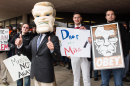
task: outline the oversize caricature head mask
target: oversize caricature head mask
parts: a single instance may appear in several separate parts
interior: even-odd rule
[[[36,29],[37,33],[40,33],[53,32],[53,27],[55,19],[54,17],[56,16],[56,12],[52,3],[48,2],[39,2],[35,4],[33,10],[32,8],[32,13],[34,17],[34,21],[36,25],[37,28]]]

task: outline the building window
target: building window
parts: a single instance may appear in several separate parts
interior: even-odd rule
[[[67,27],[67,13],[59,12],[57,12],[56,15],[55,19],[55,23],[53,23],[57,26],[55,27]]]
[[[3,21],[1,22],[0,23],[0,27],[1,25],[4,29],[4,21]]]
[[[32,26],[36,26],[34,22],[34,18],[32,14],[29,14],[29,24],[31,29],[34,27]]]
[[[107,22],[106,18],[105,20],[105,15],[99,14],[93,14],[95,15],[91,15],[91,25],[95,25],[108,23]]]
[[[14,18],[10,20],[10,24],[12,27],[16,27],[16,18]]]
[[[73,13],[68,13],[67,17],[68,19],[68,27],[73,27],[74,24],[73,19]]]
[[[90,25],[90,15],[88,14],[81,14],[82,18],[82,24],[85,25]]]
[[[17,18],[17,27],[21,27],[22,23],[23,24],[22,20],[22,16],[18,17]]]
[[[3,27],[9,26],[9,20],[6,20],[5,22],[5,26]]]

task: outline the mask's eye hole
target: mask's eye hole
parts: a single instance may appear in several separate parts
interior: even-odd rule
[[[36,17],[40,17],[38,14]]]
[[[45,15],[48,16],[50,16],[50,14]]]

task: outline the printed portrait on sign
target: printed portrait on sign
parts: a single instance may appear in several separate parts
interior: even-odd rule
[[[118,25],[118,23],[111,23],[102,25],[91,26],[91,30],[92,42],[93,56],[94,70],[105,69],[121,68],[124,68],[124,62],[123,58],[122,47],[120,37],[120,31]]]
[[[93,38],[95,49],[97,53],[99,56],[99,57],[104,56],[108,56],[119,55],[120,52],[118,48],[118,51],[117,48],[119,44],[118,42],[119,42],[117,30],[117,25],[115,24],[111,25],[108,25],[95,27],[91,28],[93,29],[92,32],[93,30],[92,34],[93,32]]]

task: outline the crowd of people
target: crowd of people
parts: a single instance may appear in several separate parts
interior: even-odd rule
[[[94,74],[94,81],[98,81],[100,79],[97,77],[101,77],[102,81],[102,82],[101,86],[109,86],[109,80],[113,75],[115,82],[115,86],[123,86],[123,85],[122,81],[126,82],[130,82],[126,77],[130,76],[129,71],[130,73],[129,67],[130,69],[130,66],[129,61],[130,63],[129,54],[129,45],[130,47],[129,42],[130,44],[129,32],[127,31],[127,27],[125,23],[124,24],[119,22],[120,31],[121,35],[121,39],[122,43],[123,51],[124,58],[125,68],[112,69],[102,70],[93,70],[93,60],[92,55],[91,53],[91,58],[75,57],[77,58],[73,57],[68,57],[70,56],[65,57],[65,56],[61,58],[60,65],[64,67],[66,64],[67,63],[68,63],[68,67],[66,68],[70,69],[74,76],[74,86],[80,86],[80,73],[82,70],[82,74],[84,85],[85,86],[91,86],[90,83],[90,78],[92,78],[92,74]],[[76,12],[73,15],[74,26],[69,28],[81,29],[85,29],[90,30],[90,27],[87,25],[82,25],[81,22],[82,18],[80,13]],[[106,23],[112,23],[116,22],[115,20],[116,16],[113,10],[108,10],[107,12],[106,10],[106,15],[105,17],[107,21]],[[57,66],[56,61],[54,61],[54,66]],[[64,61],[63,59],[64,57]],[[71,66],[72,64],[72,68]],[[93,72],[95,73],[92,73]]]
[[[35,25],[32,29],[32,31],[30,31],[29,26],[29,24],[23,24],[21,28],[19,27],[13,27],[12,29],[12,26],[6,26],[6,29],[9,29],[9,39],[8,43],[9,41],[8,46],[10,47],[10,51],[4,52],[6,51],[0,51],[0,57],[1,61],[0,59],[1,67],[1,78],[4,85],[9,85],[9,83],[7,81],[7,69],[4,64],[3,61],[4,60],[12,56],[17,54],[21,54],[22,53],[20,52],[19,52],[15,44],[15,40],[20,37],[19,36],[21,33],[24,40],[24,44],[23,42],[24,45],[28,45],[34,36],[35,37],[37,34]],[[24,77],[25,82],[25,86],[30,86],[30,76],[26,76],[28,77]],[[23,79],[19,79],[17,82],[17,86],[23,86]],[[31,62],[31,57],[32,59],[31,55],[27,54],[29,55],[26,54],[27,58],[28,57]],[[0,29],[3,29],[2,25],[1,27],[0,25]],[[27,52],[25,52],[23,53],[22,54],[26,55],[25,54]]]
[[[90,78],[92,78],[92,70],[94,73],[94,81],[98,81],[98,77],[101,77],[102,81],[102,82],[101,86],[109,86],[109,81],[112,73],[113,73],[115,84],[115,86],[123,86],[123,82],[121,81],[129,82],[129,80],[125,77],[129,76],[129,71],[130,73],[129,66],[129,45],[129,33],[127,30],[127,28],[120,23],[119,24],[121,36],[122,45],[123,49],[124,60],[125,64],[125,68],[111,69],[104,70],[100,70],[102,74],[98,74],[98,70],[93,70],[93,61],[92,56],[91,54],[91,58],[79,57],[61,56],[60,60],[56,58],[53,58],[53,66],[59,65],[58,64],[58,62],[60,62],[60,66],[65,67],[66,64],[68,64],[68,66],[67,68],[73,73],[74,79],[74,86],[80,86],[80,82],[81,74],[80,74],[82,71],[82,74],[84,86],[91,86]],[[29,44],[34,37],[34,40],[36,36],[39,35],[36,31],[36,27],[33,27],[31,32],[30,29],[29,24],[23,24],[21,28],[20,27],[16,27],[6,26],[6,29],[9,29],[9,43],[10,51],[6,52],[4,51],[0,51],[0,59],[1,73],[1,77],[3,84],[8,85],[10,84],[7,81],[7,69],[4,64],[3,61],[5,59],[14,55],[23,53],[22,54],[27,56],[33,63],[33,64],[36,62],[32,61],[32,59],[33,56],[23,48],[19,51],[18,47],[15,44],[15,40],[18,38],[22,38],[22,46],[24,46],[29,45]],[[69,28],[90,30],[90,26],[81,24],[82,17],[80,13],[76,12],[73,15],[74,26]],[[116,16],[114,12],[115,11],[109,10],[107,11],[106,12],[106,17],[105,15],[106,21],[106,23],[114,23],[115,21]],[[30,86],[30,76],[26,76],[28,77],[24,77],[24,86]],[[23,86],[23,78],[18,80],[17,81],[17,86]],[[46,82],[50,82],[54,81],[54,75],[50,75],[48,76],[53,77]],[[54,25],[52,34],[55,35],[56,29],[56,25],[55,27]],[[47,46],[49,47],[50,46],[49,43],[51,44],[50,39],[51,38],[48,38],[49,42]],[[50,50],[52,49],[51,53],[52,51],[53,53],[53,48],[51,46]],[[89,42],[91,43],[91,38],[89,38]],[[4,27],[0,26],[0,30],[1,29]],[[33,77],[36,78],[37,74]],[[51,67],[51,65],[48,65],[48,67]],[[47,80],[43,80],[43,82],[45,81]],[[40,78],[37,79],[41,80]],[[35,61],[37,61],[36,59]],[[55,53],[54,54],[55,56]]]

